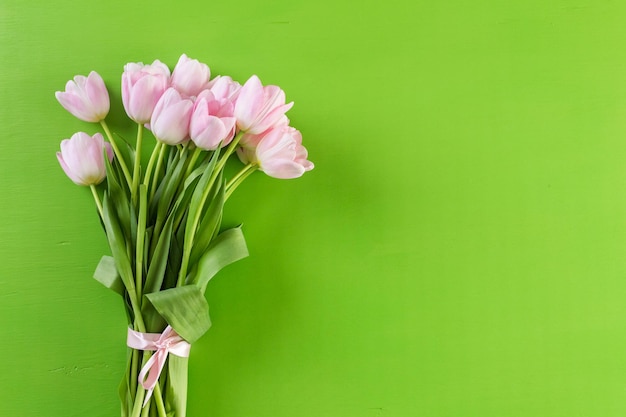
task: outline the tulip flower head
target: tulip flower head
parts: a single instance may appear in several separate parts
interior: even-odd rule
[[[103,80],[99,74],[92,70],[87,77],[80,75],[75,76],[74,79],[67,82],[64,92],[58,91],[54,94],[61,105],[74,116],[84,121],[91,122],[99,122],[105,119],[109,111],[110,107],[109,95]]]
[[[77,132],[69,139],[63,140],[60,145],[61,151],[56,153],[58,160],[63,170],[72,181],[78,185],[90,186],[98,184],[103,181],[106,176],[106,166],[104,158],[104,149],[110,162],[113,158],[113,152],[110,144],[105,142],[102,135],[99,132],[92,136],[82,132]]]
[[[293,102],[285,104],[285,92],[277,86],[270,85],[266,86],[262,85],[260,79],[254,74],[243,86],[240,91],[235,106],[235,116],[237,120],[237,125],[240,130],[254,134],[259,134],[279,124],[284,118],[286,112],[293,106]]]
[[[192,141],[200,148],[206,150],[214,150],[220,146],[225,146],[231,142],[235,133],[235,119],[233,115],[234,106],[230,100],[226,99],[217,100],[210,90],[205,90],[197,98],[190,123],[190,136]]]
[[[186,54],[182,54],[172,73],[171,86],[178,90],[182,96],[191,97],[199,96],[200,92],[208,88],[210,76],[210,70],[208,66],[195,59],[190,59]]]
[[[149,122],[157,102],[169,86],[170,78],[170,73],[169,68],[158,60],[155,60],[152,64],[148,65],[141,63],[129,63],[124,66],[124,71],[122,75],[122,101],[127,114],[133,120],[138,123],[145,123]]]
[[[236,101],[238,96],[241,89],[241,85],[228,76],[217,76],[209,83],[209,88],[213,94],[216,99],[226,99],[230,100],[234,104]]]
[[[157,103],[150,122],[150,128],[157,139],[164,143],[171,145],[176,145],[185,142],[189,137],[189,124],[194,105],[191,99],[184,99],[175,88],[169,88],[162,96]]]
[[[307,160],[308,152],[302,144],[302,134],[294,128],[289,126],[278,126],[258,135],[244,135],[240,143],[242,147],[237,152],[240,159],[245,165],[250,163],[258,165],[259,169],[272,177],[282,179],[290,179],[299,177],[314,168],[314,164]]]

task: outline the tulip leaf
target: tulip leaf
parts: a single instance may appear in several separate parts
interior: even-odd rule
[[[209,203],[204,214],[196,233],[191,251],[189,264],[194,265],[206,250],[213,239],[219,231],[222,217],[222,213],[224,201],[224,192],[225,184],[220,172],[215,184],[209,194],[208,199]]]
[[[181,223],[187,211],[193,193],[201,175],[202,175],[204,166],[201,166],[190,173],[188,177],[185,180],[182,192],[180,192],[175,204],[175,208],[173,211],[175,214],[174,229],[178,229],[178,227]]]
[[[103,256],[97,266],[93,278],[106,287],[114,291],[123,296],[124,294],[124,285],[117,271],[114,258],[109,256]]]
[[[121,417],[129,417],[129,411],[132,410],[133,402],[134,399],[129,386],[129,382],[131,370],[130,361],[128,358],[127,361],[126,370],[119,387],[118,391],[122,405],[121,410]]]
[[[126,240],[130,243],[135,241],[132,226],[133,222],[130,215],[134,215],[134,210],[132,206],[127,193],[120,183],[118,175],[111,174],[115,171],[108,158],[105,158],[107,173],[107,192],[110,199],[113,200],[113,206],[115,209],[122,230]],[[119,162],[114,159],[112,164],[119,166]],[[120,182],[125,184],[125,180]],[[135,228],[136,226],[136,219],[135,221]]]
[[[211,326],[208,303],[201,292],[199,288],[194,285],[178,287],[152,293],[146,294],[146,298],[151,302],[154,307],[165,320],[178,334],[188,342],[192,343],[199,339]]]
[[[188,385],[188,368],[189,358],[183,357],[179,357],[175,355],[170,355],[168,358],[168,370],[167,377],[168,377],[165,394],[165,406],[166,410],[176,410],[176,416],[185,416],[186,414],[187,395]],[[171,417],[175,417],[173,413]]]
[[[105,227],[107,238],[113,255],[115,266],[128,293],[135,293],[134,277],[131,263],[128,256],[124,237],[111,201],[105,192],[103,203],[103,220]]]
[[[168,261],[168,255],[170,250],[170,246],[172,231],[173,216],[170,216],[161,232],[157,242],[154,254],[152,256],[144,286],[144,292],[149,293],[157,291],[161,288]]]
[[[150,246],[152,242],[152,236],[154,228],[154,226],[151,226],[146,228],[145,236],[144,241],[144,257],[143,259],[144,265],[148,266],[151,258],[150,247]]]
[[[157,202],[156,210],[157,214],[157,219],[164,219],[166,218],[172,204],[172,201],[181,181],[186,165],[185,163],[188,155],[188,152],[183,152],[175,167],[171,172],[171,175],[166,175],[160,185],[153,201]]]
[[[114,135],[120,140],[113,139],[118,147],[120,151],[125,162],[126,166],[132,167],[134,163],[135,157],[135,150],[126,139],[117,132],[114,132]],[[119,146],[120,142],[122,143],[122,146]],[[119,177],[122,178],[124,177]]]
[[[167,267],[164,281],[161,288],[166,289],[171,288],[175,286],[177,281],[178,275],[182,260],[182,254],[183,250],[180,243],[181,241],[174,233],[171,238],[170,248],[169,259],[167,263]]]
[[[236,227],[227,230],[219,234],[202,257],[190,275],[190,283],[194,284],[204,293],[209,280],[219,272],[224,267],[249,255],[244,236],[240,227]]]
[[[189,249],[188,245],[192,244],[195,238],[197,224],[194,224],[195,220],[198,216],[198,212],[203,210],[206,196],[205,192],[210,180],[215,177],[214,172],[219,156],[219,149],[214,152],[205,169],[204,173],[196,186],[189,204],[189,209],[187,213],[187,216],[184,235],[184,246],[188,251]],[[191,252],[190,250],[187,254],[188,256]],[[211,192],[209,189],[207,195]]]

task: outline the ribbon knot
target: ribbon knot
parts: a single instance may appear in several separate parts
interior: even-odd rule
[[[178,335],[175,330],[168,325],[162,333],[143,333],[128,329],[127,346],[139,350],[143,350],[156,351],[146,363],[139,373],[138,381],[147,391],[143,406],[147,404],[164,366],[169,352],[180,357],[188,357],[191,345]]]

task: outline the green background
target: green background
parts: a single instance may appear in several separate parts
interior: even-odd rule
[[[125,62],[161,60],[173,67],[182,52],[209,64],[213,74],[227,74],[242,82],[255,73],[266,83],[281,85],[295,105],[288,115],[301,132],[316,168],[299,180],[280,181],[255,173],[226,205],[226,221],[243,225],[252,256],[224,270],[207,288],[213,327],[192,349],[188,415],[219,417],[403,417],[626,416],[626,3],[615,0],[507,1],[476,0],[355,2],[339,0],[257,2],[251,0],[172,2],[0,0],[0,8],[0,346],[0,414],[8,416],[119,416],[117,388],[125,363],[125,319],[119,298],[90,278],[98,259],[109,252],[88,189],[73,186],[54,158],[60,141],[77,131],[97,132],[97,126],[75,120],[57,104],[53,94],[75,75],[97,70],[107,82],[113,102],[109,122],[118,133],[133,135],[121,105],[119,79]]]

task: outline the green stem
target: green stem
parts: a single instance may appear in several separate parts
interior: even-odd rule
[[[154,394],[153,396],[156,404],[159,417],[167,417],[167,415],[162,397],[161,389],[159,384],[157,383],[154,388]]]
[[[145,395],[145,392],[141,386],[142,385],[138,385],[137,392],[137,394],[135,398],[135,402],[133,404],[133,408],[131,412],[131,417],[139,417],[141,413],[142,407],[143,399]]]
[[[136,288],[137,296],[139,304],[141,307],[143,284],[143,266],[144,250],[145,236],[147,217],[147,190],[146,186],[142,184],[140,188],[139,213],[137,229],[137,234],[136,253],[135,264],[136,268],[135,272]]]
[[[103,207],[96,189],[95,185],[91,184],[90,187],[93,196],[98,210],[101,218],[103,218]]]
[[[133,313],[134,313],[136,326],[138,331],[144,333],[146,332],[146,328],[141,313],[140,305],[137,300],[137,296],[136,291],[133,287],[132,292],[129,288],[128,292],[131,305]],[[133,286],[134,288],[134,283]]]
[[[157,141],[153,150],[150,157],[146,171],[144,175],[143,184],[149,189],[152,171],[152,169],[157,158],[160,153],[161,149],[164,145],[161,141]]]
[[[202,152],[202,148],[196,147],[193,151],[189,164],[187,167],[185,174],[183,178],[187,178],[194,168],[198,158]]]
[[[140,123],[138,123],[136,146],[134,166],[132,181],[131,195],[134,202],[136,202],[137,194],[137,190],[139,182],[140,171],[141,153],[143,134],[143,125]]]
[[[129,389],[131,393],[136,391],[138,380],[137,382],[138,369],[139,355],[139,351],[132,348],[130,361],[131,359],[130,375],[127,376],[129,381]]]
[[[154,171],[153,180],[153,185],[150,194],[150,201],[154,197],[154,193],[155,194],[158,187],[157,181],[162,167],[166,149],[166,145],[165,144],[161,144],[161,145],[156,167]]]
[[[167,417],[162,396],[162,392],[159,383],[157,382],[154,387],[152,397],[150,402],[143,408],[143,404],[146,391],[141,384],[137,384],[137,389],[132,411],[131,413],[131,417],[136,417],[143,416],[142,407],[145,413],[149,407],[152,400],[154,400],[156,404],[159,417]],[[142,367],[143,368],[152,355],[152,352],[146,351],[143,356]]]
[[[100,123],[113,149],[117,159],[121,167],[129,189],[132,189],[132,179],[130,173],[123,157],[110,131],[108,126],[103,119]]]
[[[255,164],[251,163],[247,165],[228,182],[225,187],[225,202],[239,185],[259,167]]]
[[[239,132],[232,141],[217,163],[202,194],[200,205],[191,223],[191,233],[189,241],[185,240],[184,244],[183,255],[177,283],[177,287],[182,286],[185,282],[189,260],[195,234],[200,218],[202,214],[204,205],[209,194],[219,174],[224,167],[228,159],[235,150],[244,132]]]
[[[143,403],[145,395],[145,390],[142,385],[138,383],[135,398],[133,406],[131,413],[131,417],[139,417],[141,413]],[[144,355],[142,366],[143,367],[147,361],[147,357],[148,355]],[[134,374],[133,377],[137,377]]]
[[[149,417],[152,401],[151,399],[145,406],[142,410],[141,417]]]

